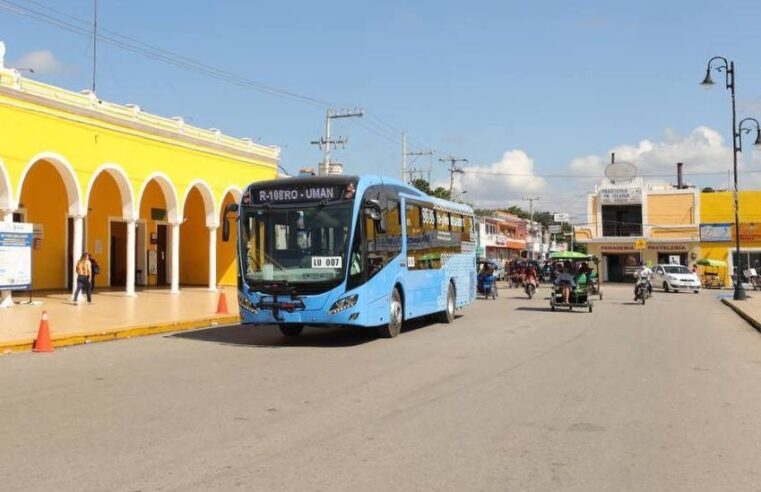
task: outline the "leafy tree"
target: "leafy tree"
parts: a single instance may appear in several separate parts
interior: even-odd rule
[[[424,193],[435,197],[444,199],[449,200],[451,199],[451,195],[448,189],[440,186],[432,189],[429,182],[424,179],[420,178],[412,181],[411,185]]]

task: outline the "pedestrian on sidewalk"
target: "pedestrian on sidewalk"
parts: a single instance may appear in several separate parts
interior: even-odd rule
[[[97,262],[94,257],[90,254],[88,254],[88,259],[91,265],[91,273],[92,271],[89,294],[93,294],[96,284],[96,277],[100,272],[100,268]]]
[[[88,303],[92,302],[91,298],[90,283],[92,276],[92,271],[88,253],[84,253],[76,264],[75,269],[77,276],[77,286],[72,300],[73,304],[77,304],[79,293],[83,291],[87,297]]]

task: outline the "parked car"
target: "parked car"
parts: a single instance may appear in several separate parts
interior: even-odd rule
[[[653,269],[653,279],[652,283],[654,287],[661,287],[665,292],[683,290],[693,290],[694,293],[698,293],[701,285],[698,275],[685,266],[674,264],[658,264]]]

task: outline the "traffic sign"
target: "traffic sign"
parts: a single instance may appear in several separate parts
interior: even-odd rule
[[[556,225],[549,225],[548,228],[548,232],[551,234],[557,234],[562,232],[562,225],[558,224],[554,224]]]
[[[648,248],[646,239],[637,239],[635,242],[634,248],[638,250],[644,250]]]

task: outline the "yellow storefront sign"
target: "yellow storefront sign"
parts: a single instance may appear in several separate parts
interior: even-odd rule
[[[635,241],[634,248],[637,250],[645,250],[648,248],[647,241],[643,239],[639,239]]]

